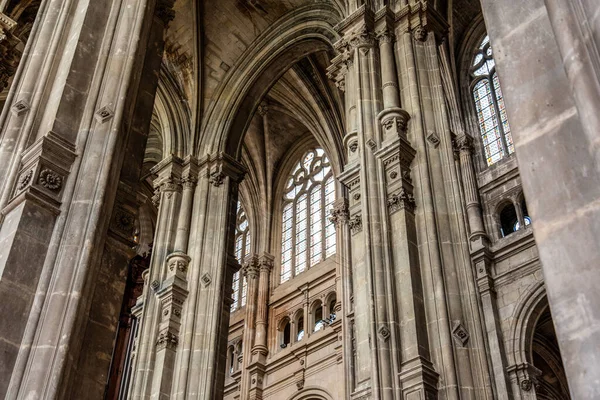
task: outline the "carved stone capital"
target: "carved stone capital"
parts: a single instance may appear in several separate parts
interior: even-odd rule
[[[362,231],[363,226],[362,219],[362,215],[358,214],[352,217],[349,221],[349,227],[351,231],[352,235],[354,235]]]
[[[274,257],[271,255],[267,253],[262,253],[258,260],[260,271],[261,272],[266,272],[267,274],[271,272],[274,266]]]
[[[259,259],[257,256],[252,256],[242,267],[242,274],[248,279],[257,279],[259,275],[260,270],[260,266]]]
[[[387,204],[390,214],[392,214],[398,211],[405,209],[413,213],[416,205],[413,195],[407,192],[404,188],[400,188],[400,191],[388,197]]]
[[[166,257],[166,263],[169,275],[182,275],[184,278],[187,272],[191,258],[186,254],[182,252],[173,252]]]
[[[173,349],[177,347],[179,339],[178,335],[172,332],[168,331],[164,331],[159,333],[156,344],[158,352],[165,349]]]
[[[240,163],[230,156],[224,153],[218,153],[218,154],[211,156],[208,161],[209,162],[208,175],[209,183],[215,187],[219,187],[224,183],[226,178],[229,178],[238,183],[242,180],[245,174],[246,170]]]
[[[330,216],[329,220],[333,223],[338,227],[340,227],[344,224],[348,222],[349,218],[349,207],[347,199],[339,199],[333,203],[334,208],[330,210]]]
[[[473,139],[470,135],[463,133],[462,135],[458,136],[455,140],[455,145],[459,152],[472,154],[473,150]]]
[[[410,114],[406,111],[400,108],[390,108],[384,110],[378,114],[378,118],[381,124],[384,129],[387,136],[406,136],[406,132],[409,119],[410,121]]]
[[[395,36],[393,32],[388,28],[386,28],[376,33],[376,37],[380,45],[382,44],[386,44],[393,43],[395,40]]]
[[[359,48],[357,49],[366,48],[370,48],[374,47],[375,43],[375,36],[373,32],[365,27],[362,27],[357,31],[351,34],[348,42],[352,48]]]

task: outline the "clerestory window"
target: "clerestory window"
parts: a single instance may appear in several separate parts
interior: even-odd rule
[[[486,36],[481,43],[471,65],[472,85],[472,91],[481,137],[488,167],[514,152],[514,148],[510,126],[508,120],[498,76],[496,72],[494,59],[488,36]]]
[[[240,202],[238,202],[237,207],[236,227],[235,236],[235,253],[238,263],[243,264],[247,259],[250,253],[251,238],[250,233],[249,226],[246,214]],[[232,294],[233,302],[231,307],[231,311],[234,311],[246,305],[247,289],[247,280],[242,275],[240,270],[234,274],[233,281],[233,296]]]
[[[329,220],[329,211],[332,207],[335,199],[335,189],[333,175],[330,163],[324,151],[319,148],[308,150],[294,167],[286,183],[283,202],[282,241],[281,278],[282,283],[312,267],[336,253],[335,225]]]

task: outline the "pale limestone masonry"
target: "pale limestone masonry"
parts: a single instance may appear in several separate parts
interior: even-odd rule
[[[597,239],[600,235],[600,4],[593,0],[199,0],[0,0],[0,399],[402,400],[559,400],[600,398],[600,250]],[[316,182],[332,174],[332,184]],[[502,155],[491,160],[496,144]]]

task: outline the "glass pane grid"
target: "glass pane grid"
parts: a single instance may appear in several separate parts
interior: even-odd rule
[[[287,180],[285,200],[294,202],[284,206],[282,226],[282,259],[281,282],[291,279],[295,274],[300,273],[322,261],[325,253],[328,256],[335,253],[335,229],[328,220],[329,210],[332,206],[335,199],[335,187],[329,161],[322,149],[315,149],[307,152],[294,168],[293,176]]]

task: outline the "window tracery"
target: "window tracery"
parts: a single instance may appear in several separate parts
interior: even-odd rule
[[[332,208],[335,198],[335,188],[331,166],[324,150],[317,148],[308,151],[294,167],[286,183],[283,202],[281,277],[281,283],[285,282],[294,276],[301,273],[336,253],[335,225],[329,219],[328,210]]]
[[[482,139],[487,165],[490,166],[514,152],[514,146],[498,76],[495,67],[495,63],[488,36],[484,36],[471,65],[471,74],[473,78],[472,91],[480,132]]]
[[[238,263],[243,264],[247,259],[250,253],[251,243],[251,238],[247,216],[240,202],[238,200],[237,207],[236,227],[235,236],[235,253]],[[234,274],[232,287],[233,291],[232,297],[233,301],[231,308],[232,312],[246,305],[247,291],[247,278],[242,276],[241,271],[239,271]]]

